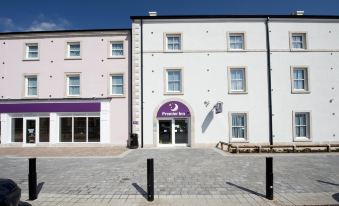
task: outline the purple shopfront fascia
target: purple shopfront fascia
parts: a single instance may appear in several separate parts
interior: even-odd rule
[[[100,112],[101,108],[101,107],[100,103],[25,103],[23,104],[0,104],[0,113],[23,113],[42,112]]]
[[[190,117],[191,115],[189,110],[187,106],[184,104],[180,102],[176,101],[169,101],[171,102],[167,102],[160,107],[157,114],[157,117]]]

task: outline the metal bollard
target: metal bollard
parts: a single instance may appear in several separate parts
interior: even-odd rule
[[[36,165],[36,158],[29,158],[29,172],[28,177],[29,181],[28,182],[29,196],[29,200],[33,200],[37,199],[37,182]]]
[[[266,198],[270,200],[273,200],[273,157],[266,157]]]
[[[153,201],[154,199],[154,164],[153,159],[147,159],[147,197],[148,201]]]

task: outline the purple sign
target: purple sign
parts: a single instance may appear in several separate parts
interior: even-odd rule
[[[157,116],[158,117],[191,117],[190,112],[187,106],[180,102],[176,101],[171,101],[162,105],[158,111]]]
[[[41,112],[100,112],[101,108],[100,103],[25,103],[21,104],[0,104],[0,113],[22,113]]]

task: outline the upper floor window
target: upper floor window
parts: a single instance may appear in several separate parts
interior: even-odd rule
[[[80,96],[80,74],[68,74],[67,77],[67,96]]]
[[[295,112],[294,115],[294,134],[295,140],[309,140],[310,138],[310,112]]]
[[[306,33],[291,33],[291,49],[297,49],[295,50],[301,49],[305,49],[307,48],[306,41]]]
[[[166,50],[169,51],[181,51],[182,49],[182,38],[181,34],[166,34]]]
[[[26,47],[25,59],[38,59],[39,57],[39,50],[38,43],[28,43],[27,42]]]
[[[124,46],[123,42],[119,41],[121,42],[111,42],[110,45],[110,56],[113,57],[123,57],[124,55]]]
[[[234,141],[234,139],[239,140],[247,140],[247,114],[245,113],[231,113],[231,136]]]
[[[181,93],[182,91],[182,74],[181,69],[170,69],[166,70],[166,92],[171,93]]]
[[[113,74],[115,75],[111,75],[111,95],[123,95],[124,93],[124,79],[122,74]]]
[[[245,68],[229,68],[229,93],[243,93],[247,92],[246,75],[246,73]]]
[[[300,93],[303,92],[307,92],[309,91],[308,80],[308,75],[307,68],[303,68],[295,67],[296,68],[292,68],[292,92]]]
[[[229,49],[234,50],[243,50],[245,49],[244,34],[245,33],[230,33],[229,36]]]
[[[80,58],[81,56],[81,47],[80,42],[68,42],[67,45],[67,57],[70,58]]]
[[[38,90],[37,77],[36,75],[28,75],[30,76],[25,76],[25,96],[28,97],[36,97],[38,95],[37,90]]]

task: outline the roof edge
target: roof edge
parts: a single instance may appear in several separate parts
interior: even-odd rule
[[[219,18],[280,18],[307,19],[339,19],[339,16],[329,15],[165,15],[161,16],[130,16],[130,19],[134,20],[135,19],[200,19]]]
[[[0,32],[0,35],[8,35],[33,34],[41,34],[58,33],[74,33],[91,32],[108,32],[117,31],[115,32],[124,31],[131,31],[131,28],[122,28],[120,29],[93,29],[75,30],[57,30],[39,31],[26,31],[8,32]]]

